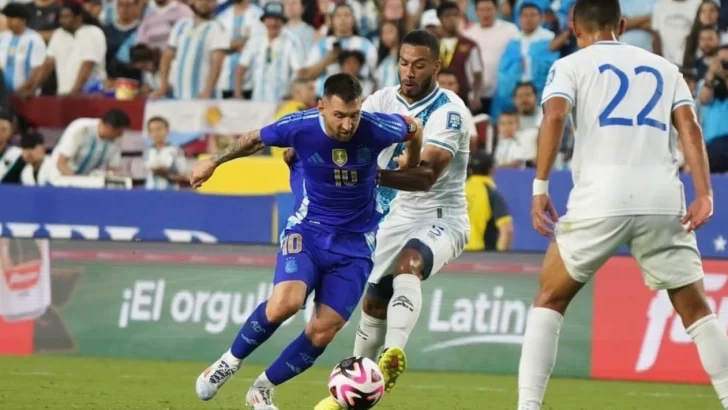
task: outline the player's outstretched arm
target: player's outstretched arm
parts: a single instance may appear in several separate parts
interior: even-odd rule
[[[417,167],[394,170],[378,170],[378,182],[380,186],[388,187],[404,191],[427,191],[433,186],[452,159],[454,155],[448,150],[428,143],[421,154],[421,162]]]
[[[234,159],[252,155],[261,150],[265,145],[261,137],[260,128],[247,133],[240,138],[234,141],[226,148],[213,155],[209,158],[198,162],[193,168],[190,174],[190,184],[193,188],[197,188],[210,178],[217,166]]]
[[[410,168],[414,168],[420,165],[423,140],[423,135],[424,125],[420,120],[410,117],[404,117],[407,122],[410,123],[415,124],[416,130],[412,135],[407,144],[407,148],[405,154],[406,158],[405,167]]]
[[[713,214],[713,192],[710,178],[709,165],[704,138],[694,107],[690,103],[679,107],[673,111],[673,123],[678,132],[679,137],[682,144],[685,160],[691,172],[695,191],[695,200],[688,209],[682,223],[689,223],[688,230],[696,229],[705,224]]]

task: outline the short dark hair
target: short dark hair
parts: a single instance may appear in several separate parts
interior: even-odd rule
[[[428,30],[421,29],[411,31],[405,35],[401,42],[402,45],[408,44],[409,45],[426,47],[430,52],[433,58],[439,59],[440,51],[440,42],[438,38]]]
[[[66,0],[62,2],[62,4],[61,8],[65,8],[69,10],[74,16],[82,16],[86,13],[84,13],[85,9],[84,9],[82,4],[73,0]]]
[[[454,2],[450,1],[444,1],[437,7],[437,11],[436,12],[439,19],[445,12],[453,10],[457,11],[459,13],[460,10],[458,5]]]
[[[513,93],[514,97],[515,95],[519,89],[523,87],[527,87],[531,89],[534,93],[534,94],[538,95],[537,89],[536,88],[533,82],[529,81],[525,81],[517,83],[514,89]]]
[[[500,116],[505,116],[503,115],[519,117],[519,113],[518,112],[515,108],[511,107],[503,110],[500,114]]]
[[[155,50],[144,44],[139,44],[134,46],[130,50],[130,59],[133,64],[138,63],[153,62],[156,53]]]
[[[42,134],[35,130],[31,130],[21,135],[20,144],[21,149],[32,149],[40,145],[44,145],[44,138]]]
[[[474,3],[477,8],[477,5],[482,2],[489,2],[493,4],[497,9],[498,7],[498,1],[496,0],[475,0]]]
[[[352,58],[356,58],[359,63],[362,67],[365,63],[365,57],[363,53],[357,50],[343,50],[339,55],[338,61],[341,66],[347,59]]]
[[[350,102],[362,96],[362,87],[359,81],[354,77],[346,73],[340,73],[329,76],[324,83],[324,96],[328,98],[335,96],[337,96],[345,102]]]
[[[116,129],[126,128],[130,126],[130,119],[128,115],[123,111],[119,109],[112,109],[105,113],[102,119],[102,122]]]
[[[2,10],[2,14],[9,18],[19,18],[27,22],[30,17],[29,12],[27,8],[24,4],[18,3],[8,3]]]
[[[468,167],[473,174],[480,175],[488,175],[494,166],[495,162],[493,156],[485,152],[480,151],[472,154],[469,160]]]
[[[619,26],[622,16],[619,0],[577,0],[574,6],[574,19],[586,25],[591,29],[595,31],[599,31],[616,30]]]
[[[520,15],[525,9],[530,8],[536,9],[539,14],[543,14],[543,10],[536,4],[532,2],[526,2],[522,4],[518,10],[518,14]]]
[[[150,124],[154,122],[159,122],[163,124],[166,128],[169,128],[169,122],[166,118],[159,116],[154,116],[147,121],[147,126],[148,128]]]

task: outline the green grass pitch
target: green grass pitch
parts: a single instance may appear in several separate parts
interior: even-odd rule
[[[194,381],[208,363],[144,361],[81,358],[37,355],[32,357],[0,357],[0,410],[83,409],[95,410],[114,409],[172,410],[181,409],[244,409],[244,397],[249,385],[262,369],[258,366],[243,367],[211,402],[202,402],[195,397]],[[679,385],[591,381],[587,380],[553,379],[549,387],[544,410],[706,410],[721,408],[710,386]],[[516,376],[478,374],[419,372],[405,373],[393,394],[384,397],[377,410],[516,410]],[[276,390],[276,401],[281,410],[310,410],[327,393],[326,382],[329,369],[314,368]]]

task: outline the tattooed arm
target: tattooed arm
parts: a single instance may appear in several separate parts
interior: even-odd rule
[[[211,156],[211,161],[217,166],[231,160],[252,155],[263,149],[265,145],[262,140],[261,136],[260,129],[251,131],[232,142],[229,146],[222,150]]]
[[[233,159],[249,156],[261,150],[265,145],[261,137],[261,131],[258,129],[249,132],[240,138],[232,142],[229,146],[215,154],[213,154],[210,158],[200,161],[195,165],[190,173],[190,185],[194,188],[198,188],[211,177],[218,166]]]

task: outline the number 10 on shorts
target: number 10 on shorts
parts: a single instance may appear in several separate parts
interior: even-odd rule
[[[293,233],[283,238],[281,248],[282,255],[297,254],[301,252],[302,248],[302,236],[298,233]]]

